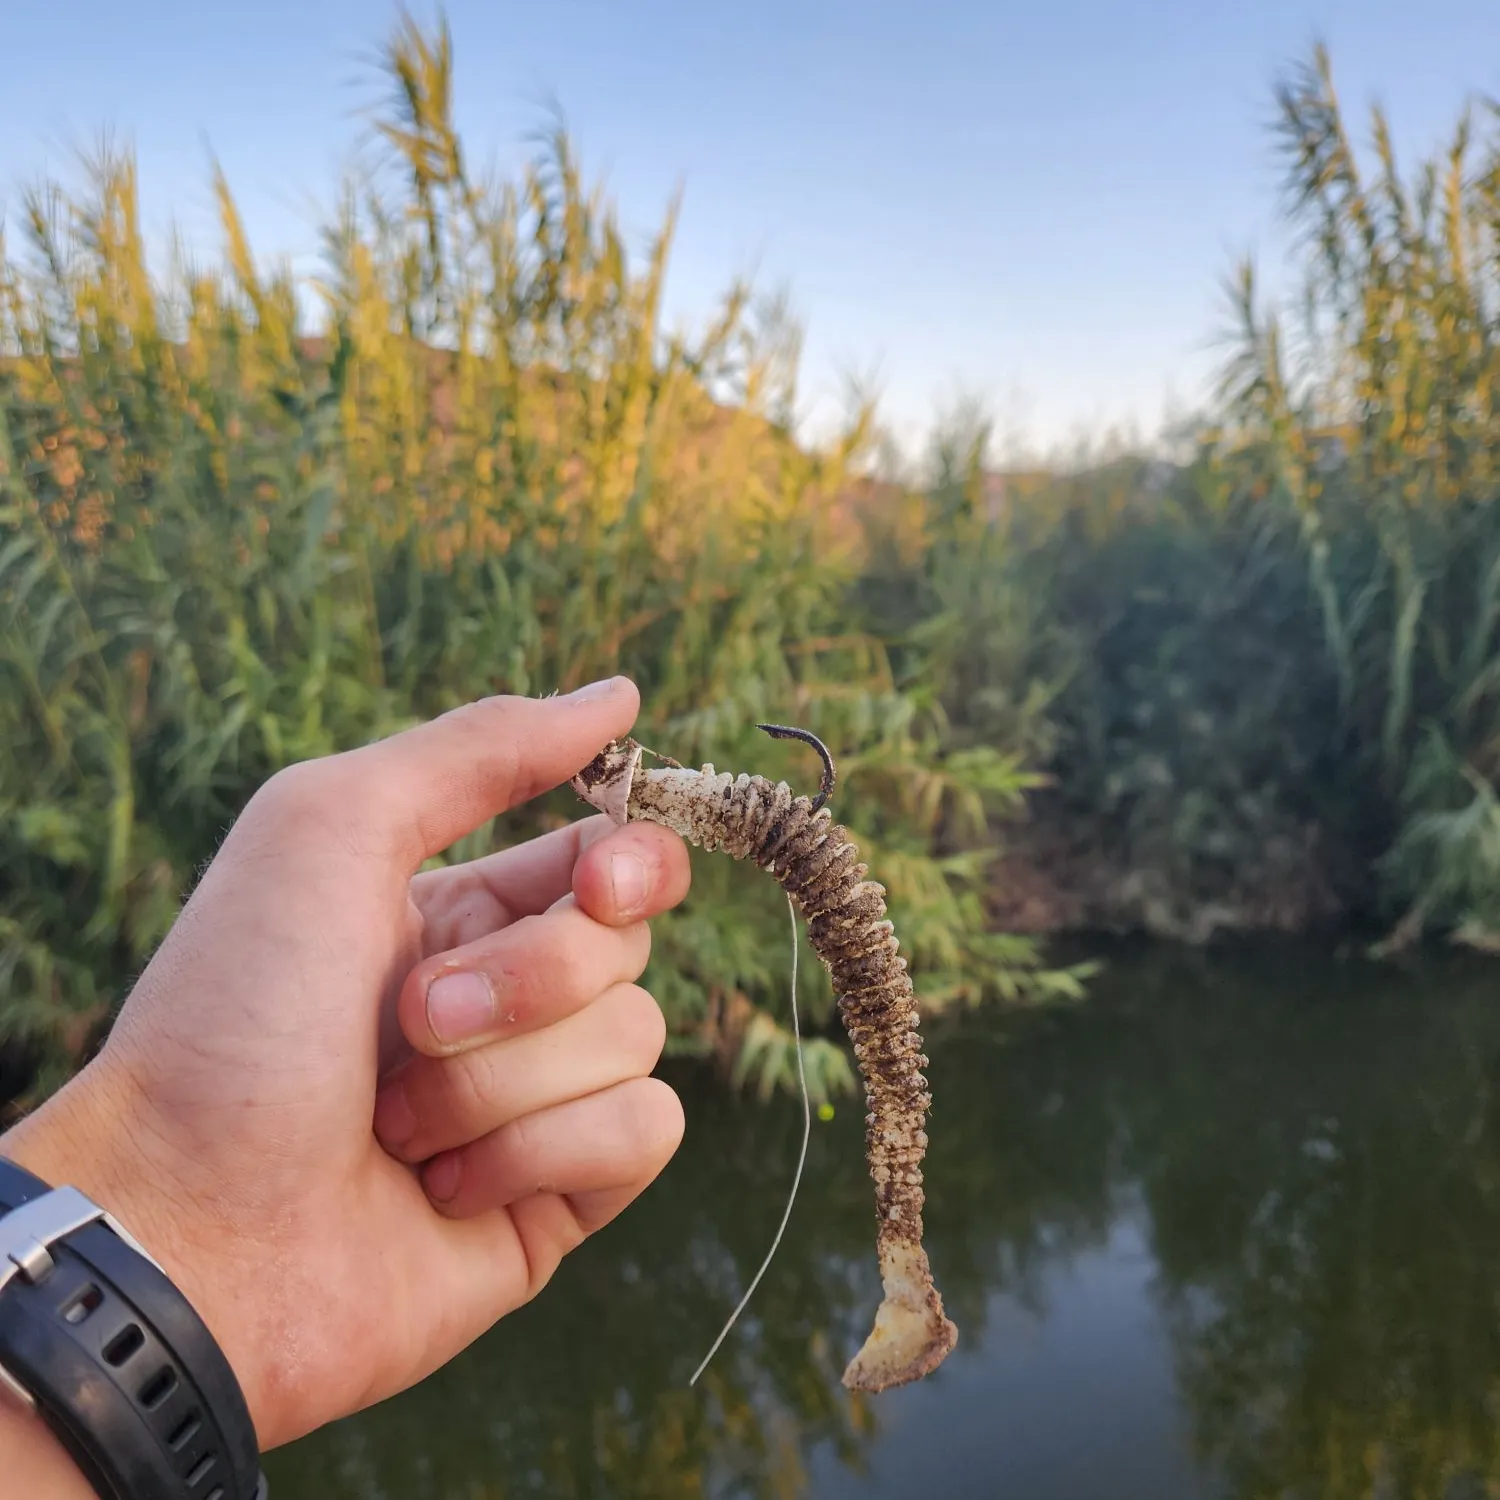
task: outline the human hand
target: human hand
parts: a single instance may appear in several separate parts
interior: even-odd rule
[[[187,1295],[229,1357],[266,1449],[404,1389],[432,1371],[546,1284],[562,1257],[626,1206],[661,1170],[680,1142],[684,1119],[674,1093],[649,1075],[664,1041],[664,1021],[651,996],[634,985],[650,952],[646,919],[682,900],[689,882],[686,847],[665,829],[594,818],[469,864],[418,874],[421,863],[498,813],[565,781],[633,723],[639,698],[628,680],[616,679],[559,699],[487,699],[369,747],[293,767],[270,780],[248,804],[133,992],[100,1055],[52,1099],[0,1139],[0,1151],[54,1184],[73,1183],[122,1220]]]

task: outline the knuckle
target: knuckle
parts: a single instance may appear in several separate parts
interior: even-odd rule
[[[541,985],[550,992],[574,999],[586,997],[597,985],[597,966],[592,957],[592,945],[587,936],[576,931],[571,923],[548,921],[545,917],[536,919],[542,927],[538,943],[538,961],[534,970]]]
[[[484,766],[487,777],[504,787],[513,789],[522,786],[526,755],[516,708],[527,700],[506,696],[497,696],[469,702],[450,710],[441,716],[444,723],[472,742],[475,759]]]
[[[491,1049],[482,1047],[473,1051],[446,1058],[439,1065],[443,1070],[447,1107],[465,1129],[483,1122],[495,1109],[497,1088],[494,1061]]]
[[[666,1022],[663,1013],[652,995],[642,987],[631,984],[620,987],[617,1004],[619,1008],[618,1020],[625,1049],[631,1057],[649,1068],[657,1061],[666,1042]]]
[[[680,1130],[673,1122],[681,1118],[681,1109],[674,1093],[658,1080],[643,1079],[624,1090],[620,1103],[619,1138],[630,1160],[635,1163],[656,1158],[674,1142]]]
[[[277,771],[256,793],[246,811],[252,819],[294,834],[312,834],[335,838],[344,843],[353,841],[359,828],[363,808],[379,804],[366,772],[347,755],[333,755],[296,763]]]
[[[536,1114],[527,1114],[507,1123],[494,1137],[494,1150],[499,1170],[508,1181],[523,1185],[525,1191],[534,1191],[543,1182],[546,1151]]]
[[[325,806],[331,779],[327,761],[319,759],[295,763],[281,769],[262,785],[251,802],[264,813],[296,817],[305,810]]]

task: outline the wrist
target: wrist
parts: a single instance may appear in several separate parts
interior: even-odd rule
[[[260,1367],[238,1318],[232,1316],[233,1298],[219,1293],[212,1260],[188,1234],[181,1208],[182,1163],[162,1160],[166,1153],[128,1081],[101,1055],[44,1104],[0,1137],[0,1154],[53,1186],[72,1185],[118,1220],[145,1249],[204,1324],[228,1362],[248,1406],[259,1442],[264,1446],[261,1389],[253,1374]]]
[[[4,1473],[11,1492],[41,1500],[98,1500],[94,1489],[62,1445],[37,1416],[0,1399],[0,1473]]]
[[[120,1221],[73,1182],[46,1180],[7,1155],[0,1163],[0,1373],[7,1401],[37,1415],[99,1497],[204,1494],[208,1500],[264,1500],[266,1490],[255,1429],[241,1386],[222,1349],[180,1288]],[[56,1455],[27,1443],[28,1463],[58,1470]]]

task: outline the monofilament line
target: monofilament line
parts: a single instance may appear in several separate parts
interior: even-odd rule
[[[811,1111],[801,1043],[797,999],[799,937],[795,908],[789,894],[787,900],[792,932],[791,1011],[800,1092],[803,1109],[803,1134],[794,1177],[784,1212],[772,1243],[759,1269],[721,1331],[690,1380],[690,1386],[695,1385],[745,1308],[779,1247],[788,1223],[805,1165],[810,1139]]]

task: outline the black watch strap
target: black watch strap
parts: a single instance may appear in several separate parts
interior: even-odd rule
[[[263,1500],[266,1494],[252,1420],[234,1373],[211,1334],[180,1291],[123,1228],[74,1187],[52,1188],[35,1176],[0,1157],[0,1392],[32,1408],[58,1437],[103,1500]]]

